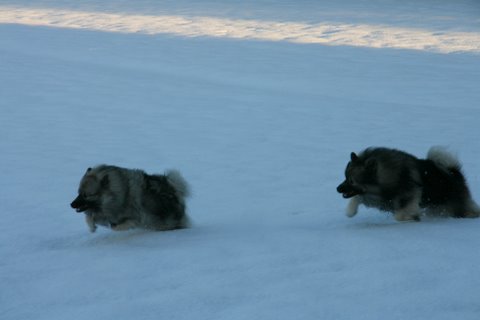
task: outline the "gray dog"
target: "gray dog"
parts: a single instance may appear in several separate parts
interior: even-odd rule
[[[405,152],[393,149],[383,148],[368,148],[359,154],[351,153],[351,158],[345,170],[345,180],[336,189],[345,198],[351,199],[347,208],[347,215],[352,218],[357,212],[360,204],[386,211],[393,212],[397,221],[415,220],[419,221],[422,210],[426,210],[427,214],[450,216],[459,218],[468,217],[479,217],[480,209],[472,198],[459,162],[454,155],[439,147],[433,147],[429,151],[426,159],[419,159]]]
[[[185,198],[189,196],[189,186],[178,171],[173,170],[167,171],[165,175],[150,175],[141,170],[123,168],[107,165],[101,165],[93,168],[88,168],[80,183],[77,196],[70,205],[78,212],[85,212],[87,224],[91,232],[95,232],[97,225],[105,226],[117,231],[139,227],[154,230],[169,230],[189,227],[186,211]]]

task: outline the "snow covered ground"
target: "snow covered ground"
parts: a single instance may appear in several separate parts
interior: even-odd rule
[[[458,319],[479,319],[480,220],[426,219],[419,223],[396,223],[391,215],[364,209],[352,220],[344,216],[345,200],[335,192],[350,153],[372,145],[396,147],[423,157],[431,145],[447,145],[460,156],[474,197],[480,202],[479,124],[480,114],[480,5],[475,1],[352,1],[222,1],[140,1],[2,0],[0,4],[0,210],[0,319]],[[91,235],[81,216],[69,207],[84,169],[100,162],[160,172],[173,167],[179,169],[191,183],[194,193],[188,204],[194,228],[163,233],[138,230],[117,233],[103,228]],[[300,26],[301,33],[292,33],[283,26]],[[163,26],[159,21],[168,17],[175,19]],[[369,42],[359,32],[368,29]],[[133,26],[150,21],[143,30]],[[333,30],[344,40],[335,41]]]

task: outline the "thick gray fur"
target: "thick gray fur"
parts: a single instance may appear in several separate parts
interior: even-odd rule
[[[139,169],[129,169],[108,165],[100,165],[93,168],[89,168],[80,181],[77,198],[70,205],[78,212],[84,212],[86,216],[86,222],[93,233],[99,224],[117,231],[135,228],[142,228],[156,230],[169,230],[189,227],[189,220],[186,213],[185,199],[190,195],[188,184],[177,170],[168,170],[165,175],[156,174],[150,175]]]
[[[455,156],[442,147],[432,147],[429,151],[426,159],[419,159],[412,155],[395,149],[371,147],[366,149],[358,154],[351,152],[351,159],[345,170],[345,180],[337,187],[337,191],[350,200],[347,209],[347,216],[352,217],[357,213],[359,205],[376,208],[383,211],[393,212],[396,219],[400,221],[413,220],[418,221],[424,212],[430,215],[450,216],[459,218],[468,217],[479,217],[480,209],[472,198],[465,178],[462,172],[460,163]]]

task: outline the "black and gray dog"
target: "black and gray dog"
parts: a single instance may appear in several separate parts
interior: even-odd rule
[[[419,222],[421,213],[425,210],[427,214],[461,218],[468,217],[479,217],[480,209],[472,199],[458,159],[441,147],[432,147],[429,151],[426,159],[419,159],[412,155],[395,149],[371,147],[366,149],[359,154],[351,153],[351,159],[346,168],[345,175],[346,179],[337,187],[337,191],[350,200],[347,209],[347,216],[352,217],[356,215],[360,204],[384,211],[393,212],[396,220],[401,221],[415,220]]]
[[[189,223],[186,211],[185,198],[189,196],[189,187],[187,183],[177,170],[167,171],[165,175],[157,174],[150,175],[139,169],[129,169],[108,165],[101,165],[93,168],[88,168],[81,180],[78,191],[78,195],[70,205],[78,212],[85,212],[86,222],[91,232],[95,232],[97,225],[105,226],[117,231],[125,230],[137,227],[156,230],[168,230],[188,227]]]

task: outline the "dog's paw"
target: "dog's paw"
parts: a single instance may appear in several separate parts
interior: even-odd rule
[[[466,218],[478,218],[480,216],[480,212],[474,211],[469,211],[471,212],[466,212],[464,216]]]
[[[347,217],[354,217],[357,213],[360,202],[357,197],[353,197],[349,202],[347,207],[346,212]]]
[[[395,219],[400,222],[416,221],[419,222],[420,220],[420,219],[419,215],[413,214],[409,214],[401,212],[398,212],[394,214]]]
[[[86,214],[85,219],[90,232],[93,233],[96,231],[97,227],[92,216]]]
[[[350,218],[354,217],[357,213],[358,212],[355,208],[355,210],[351,210],[351,208],[347,208],[346,212],[346,216]]]

